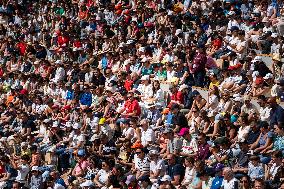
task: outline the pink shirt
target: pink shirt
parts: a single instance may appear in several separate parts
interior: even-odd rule
[[[75,175],[76,175],[85,170],[86,170],[88,166],[90,166],[89,162],[85,160],[84,161],[78,162],[75,167],[74,169],[75,171]]]

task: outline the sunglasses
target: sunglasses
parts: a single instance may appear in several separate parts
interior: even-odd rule
[[[136,152],[136,154],[141,154],[143,152]]]

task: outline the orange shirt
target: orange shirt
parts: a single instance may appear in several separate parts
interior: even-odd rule
[[[9,95],[7,98],[6,103],[7,107],[14,99],[14,96],[13,95]]]

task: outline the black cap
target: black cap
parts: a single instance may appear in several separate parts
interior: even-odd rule
[[[144,182],[142,181],[150,182],[149,176],[147,175],[143,175],[145,176],[141,176],[139,179],[139,181]]]
[[[171,109],[171,110],[178,109],[181,107],[177,104],[172,104]]]
[[[200,93],[196,90],[195,89],[192,93],[193,98],[194,97],[198,95],[200,95]]]
[[[259,128],[263,128],[268,129],[269,127],[269,123],[265,121],[260,121],[258,125]]]

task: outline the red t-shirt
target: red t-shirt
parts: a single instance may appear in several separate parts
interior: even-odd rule
[[[26,46],[27,46],[25,43],[21,42],[20,41],[17,45],[18,48],[20,53],[22,56],[25,55],[26,50]]]
[[[132,89],[133,81],[131,80],[126,80],[124,86],[127,91],[130,91]]]
[[[1,67],[0,70],[0,77],[1,79],[4,73],[3,69]]]
[[[183,94],[179,91],[177,92],[172,94],[171,96],[171,100],[176,101],[180,102],[178,103],[183,103]]]
[[[6,172],[5,170],[5,166],[0,166],[0,174],[2,174]]]
[[[74,46],[78,48],[83,46],[82,45],[80,41],[74,41]]]
[[[69,40],[69,38],[68,37],[60,36],[58,38],[58,42],[59,46],[63,46],[64,43],[67,47]]]
[[[127,100],[125,103],[124,108],[126,109],[126,113],[133,113],[135,110],[136,112],[137,113],[133,116],[139,116],[141,113],[141,109],[137,100],[132,100],[134,101]]]

